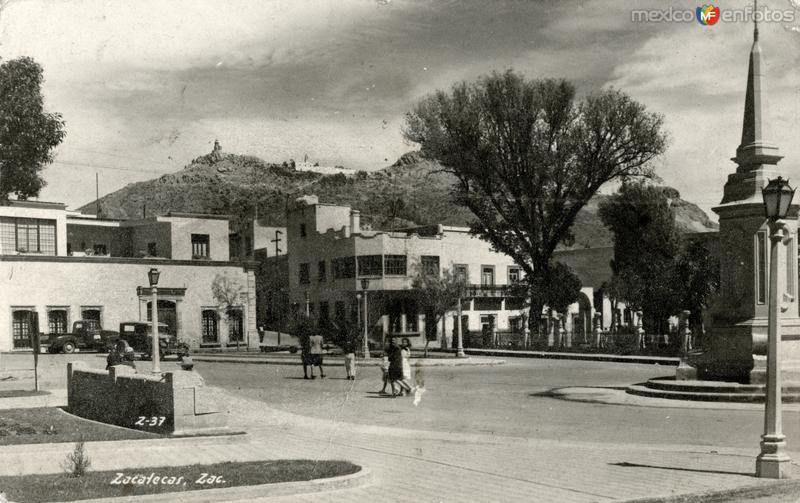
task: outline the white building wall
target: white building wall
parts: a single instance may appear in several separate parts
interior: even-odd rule
[[[176,264],[169,261],[95,258],[78,258],[46,260],[20,260],[13,257],[0,257],[0,277],[4,278],[3,288],[0,294],[0,351],[12,350],[12,310],[16,307],[31,307],[38,313],[40,332],[47,332],[47,306],[68,307],[68,324],[80,318],[82,306],[101,306],[104,329],[117,330],[121,321],[146,320],[146,304],[151,297],[139,298],[136,287],[148,285],[147,273],[151,267],[157,267],[161,273],[159,288],[186,288],[185,295],[173,297],[163,295],[158,298],[175,301],[178,321],[178,336],[196,348],[200,342],[202,308],[218,308],[211,291],[211,285],[218,274],[227,275],[241,285],[248,294],[242,298],[241,306],[244,312],[245,343],[249,335],[251,346],[257,347],[258,339],[255,329],[255,316],[254,307],[255,291],[252,273],[235,264],[211,264],[200,266],[194,263]],[[227,329],[225,317],[220,310],[220,342],[224,345],[227,341]]]

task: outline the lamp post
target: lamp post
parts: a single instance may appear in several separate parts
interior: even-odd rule
[[[460,296],[458,299],[457,312],[458,317],[457,324],[457,342],[456,357],[461,358],[465,358],[466,356],[463,345],[463,330],[462,326],[463,322],[462,311],[462,299]]]
[[[367,291],[369,288],[370,279],[366,278],[361,278],[361,287],[363,292],[364,306],[363,310],[364,314],[364,319],[363,350],[365,359],[370,358],[370,355],[368,343],[368,310]]]
[[[756,460],[756,476],[764,478],[787,478],[786,472],[791,460],[785,451],[786,444],[782,429],[781,377],[780,370],[781,308],[778,300],[779,282],[782,277],[779,270],[779,250],[784,237],[784,223],[780,221],[787,216],[795,190],[789,187],[788,180],[779,177],[771,181],[762,189],[765,211],[770,231],[770,272],[768,323],[767,376],[764,431],[760,445],[761,451]]]
[[[157,287],[160,274],[157,268],[151,268],[148,274],[149,283],[151,288],[152,296],[151,304],[152,338],[151,358],[153,363],[152,372],[153,374],[161,373],[160,364],[160,343],[158,330],[158,326],[157,291]]]

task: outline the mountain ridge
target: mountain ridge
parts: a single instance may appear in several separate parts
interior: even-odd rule
[[[98,201],[102,217],[125,219],[175,212],[229,214],[232,218],[232,229],[254,218],[267,225],[285,225],[285,207],[298,196],[315,194],[321,202],[350,206],[361,211],[363,223],[376,229],[384,229],[435,224],[467,226],[474,218],[469,210],[451,201],[451,189],[456,180],[452,174],[446,172],[435,162],[422,158],[418,151],[406,153],[390,166],[372,172],[360,171],[350,178],[342,174],[329,175],[293,170],[289,163],[269,163],[257,157],[226,153],[217,148],[213,152],[196,158],[180,171],[149,180],[130,184],[83,206],[78,210],[94,215]],[[598,194],[581,210],[572,228],[576,238],[573,245],[565,248],[593,248],[613,245],[613,235],[601,222],[598,213],[598,203],[611,196]],[[698,206],[677,198],[673,203],[678,227],[685,232],[704,232],[717,230],[717,226]]]

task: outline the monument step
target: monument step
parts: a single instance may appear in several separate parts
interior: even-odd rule
[[[764,384],[741,384],[736,382],[720,381],[694,380],[677,380],[670,377],[668,378],[657,378],[648,380],[645,384],[647,388],[660,390],[680,392],[723,393],[737,393],[744,394],[755,393],[764,395]],[[795,393],[800,394],[800,383],[796,382],[785,382],[782,387],[784,393]]]
[[[682,400],[721,402],[764,403],[764,396],[763,387],[761,392],[753,391],[746,392],[738,391],[722,391],[714,390],[714,387],[710,387],[708,391],[690,390],[676,390],[653,388],[647,386],[647,382],[626,387],[626,393],[634,395],[655,398],[660,398]],[[782,401],[785,403],[800,403],[800,393],[795,387],[795,391],[787,391],[785,388],[782,394]]]

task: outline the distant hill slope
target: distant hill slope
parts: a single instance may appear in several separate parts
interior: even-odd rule
[[[354,177],[295,171],[283,165],[267,163],[255,157],[216,152],[199,157],[179,172],[165,175],[153,180],[131,184],[100,199],[101,214],[109,218],[139,218],[172,211],[227,214],[232,215],[234,225],[257,215],[269,225],[285,225],[285,204],[302,195],[317,194],[321,202],[348,205],[362,212],[362,222],[383,229],[415,225],[436,224],[466,226],[474,218],[468,210],[453,203],[450,196],[455,177],[439,170],[436,163],[423,159],[415,152],[405,154],[394,165],[372,172],[360,172]],[[579,214],[573,228],[576,237],[573,248],[603,247],[613,245],[613,235],[603,225],[598,215],[598,204],[609,196],[597,195]],[[678,224],[683,231],[696,232],[715,230],[717,226],[698,206],[682,200],[674,202]],[[79,209],[86,213],[95,213],[96,203],[92,202]]]

